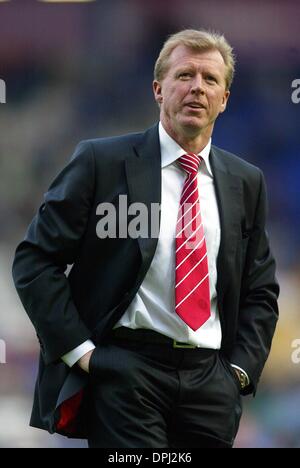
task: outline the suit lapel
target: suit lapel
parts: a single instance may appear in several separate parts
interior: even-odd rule
[[[221,304],[226,289],[229,276],[228,271],[233,271],[238,238],[240,230],[240,225],[242,201],[242,188],[241,179],[237,176],[229,172],[224,161],[223,151],[213,146],[210,155],[210,159],[213,172],[220,217],[221,229],[221,240],[219,252],[217,260],[217,267],[218,275],[217,286],[218,300]]]
[[[148,216],[148,231],[149,235],[146,237],[139,237],[138,242],[142,256],[143,262],[142,270],[148,269],[156,249],[158,238],[151,238],[151,204],[155,204],[160,205],[161,201],[161,157],[158,130],[158,126],[156,125],[145,132],[141,142],[134,147],[135,155],[129,158],[125,162],[126,175],[129,193],[129,203],[142,203],[147,208]]]

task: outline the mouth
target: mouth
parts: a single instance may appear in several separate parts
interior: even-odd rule
[[[191,109],[196,110],[201,110],[206,108],[202,103],[196,102],[190,102],[185,105]]]

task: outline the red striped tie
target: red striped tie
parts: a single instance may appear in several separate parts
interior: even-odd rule
[[[205,238],[200,209],[200,204],[197,181],[198,168],[202,158],[192,153],[188,153],[179,158],[178,161],[181,167],[187,174],[181,195],[179,212],[176,230],[176,264],[175,287],[175,306],[176,312],[187,325],[195,331],[203,325],[210,318],[210,303],[209,280],[207,253]]]

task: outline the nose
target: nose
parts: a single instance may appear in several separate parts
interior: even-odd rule
[[[192,85],[192,86],[191,90],[192,94],[204,94],[203,83],[202,76],[199,74],[197,74],[194,78]]]

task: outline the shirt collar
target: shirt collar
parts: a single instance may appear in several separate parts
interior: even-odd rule
[[[176,141],[172,139],[166,131],[160,121],[159,126],[159,137],[161,152],[162,168],[163,168],[173,163],[181,156],[187,152],[180,147]],[[209,141],[202,151],[198,155],[202,157],[205,163],[207,170],[211,176],[213,176],[209,160],[209,156],[211,147],[211,137]]]

